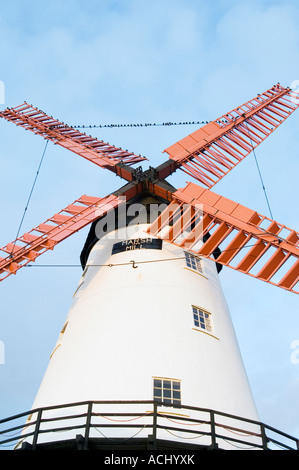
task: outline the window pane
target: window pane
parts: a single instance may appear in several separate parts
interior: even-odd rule
[[[201,261],[199,257],[195,255],[185,252],[185,259],[187,267],[188,267],[198,272],[202,272],[201,263]]]
[[[154,385],[160,385],[160,387],[154,386],[153,391],[154,401],[161,403],[174,404],[180,405],[181,401],[181,383],[178,381],[167,379],[154,379]]]
[[[162,386],[162,381],[158,379],[154,379],[154,387],[157,388],[157,387],[161,388]]]
[[[196,307],[192,306],[193,318],[194,324],[195,326],[205,330],[212,331],[210,318],[210,314]]]

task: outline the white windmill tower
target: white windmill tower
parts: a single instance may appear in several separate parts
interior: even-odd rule
[[[222,264],[253,276],[250,270],[270,249],[274,251],[254,277],[272,283],[274,275],[287,260],[293,259],[293,265],[276,285],[295,293],[299,270],[298,233],[245,207],[213,192],[209,189],[253,150],[298,107],[291,90],[277,85],[254,99],[196,131],[167,149],[169,160],[158,167],[144,171],[130,167],[144,158],[101,142],[50,117],[27,103],[2,112],[1,116],[54,142],[115,173],[128,183],[113,194],[103,198],[84,196],[1,250],[8,255],[0,259],[0,274],[2,280],[86,225],[92,224],[81,257],[83,272],[70,309],[50,359],[48,367],[23,431],[23,442],[36,448],[71,447],[121,449],[125,448],[194,449],[212,447],[229,448],[236,443],[263,449],[268,445],[264,425],[260,423],[247,379],[234,330],[218,276]],[[164,179],[179,168],[204,185],[189,183],[185,188],[176,190]],[[245,438],[237,438],[230,433],[241,429]],[[280,237],[282,230],[288,235]]]

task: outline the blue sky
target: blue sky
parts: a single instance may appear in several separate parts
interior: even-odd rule
[[[248,1],[158,0],[81,1],[73,0],[44,2],[17,0],[1,5],[0,18],[0,79],[5,83],[5,103],[1,108],[17,106],[25,100],[49,114],[71,125],[89,124],[163,122],[213,120],[279,82],[284,86],[291,86],[299,77],[299,33],[297,21],[299,10],[298,1]],[[299,363],[291,362],[292,344],[299,339],[298,296],[226,268],[221,274],[221,280],[228,302],[251,385],[261,420],[290,434],[299,436]],[[0,339],[5,348],[5,364],[0,364],[0,416],[4,417],[30,409],[68,310],[81,273],[80,268],[36,268],[22,268],[16,276],[11,276],[0,284]],[[31,201],[22,228],[22,233],[36,226],[82,195],[105,196],[123,184],[120,179],[73,154],[49,144]],[[4,245],[15,237],[45,144],[43,139],[1,120],[0,168],[2,185],[0,246]],[[298,136],[299,114],[298,110],[256,150],[274,219],[298,231]],[[153,167],[166,159],[165,148],[196,129],[192,126],[92,129],[86,133],[148,157]],[[269,216],[268,209],[253,156],[251,155],[214,187],[214,191]],[[36,264],[77,264],[88,229],[84,229],[38,260]],[[168,180],[177,187],[183,187],[188,179],[184,173],[178,172]]]

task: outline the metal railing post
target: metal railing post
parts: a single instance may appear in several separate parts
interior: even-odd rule
[[[36,421],[35,428],[32,445],[32,450],[35,450],[36,448],[40,427],[42,415],[42,409],[39,409]]]
[[[157,432],[157,402],[154,402],[154,406],[153,423],[153,434],[154,442],[156,442]]]
[[[153,448],[156,449],[157,430],[157,409],[158,405],[157,402],[154,401],[153,404],[153,427],[152,442]]]
[[[215,416],[214,411],[210,410],[210,415],[211,433],[211,449],[216,449],[218,446],[216,442],[216,437],[215,420]]]
[[[263,423],[260,424],[261,432],[262,442],[263,450],[268,450],[268,439],[265,431],[265,427]]]
[[[89,402],[87,411],[86,422],[85,435],[84,439],[83,450],[87,450],[88,448],[88,443],[90,428],[91,422],[92,410],[93,402]]]

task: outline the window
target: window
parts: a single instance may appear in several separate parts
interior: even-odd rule
[[[180,381],[170,379],[158,378],[154,378],[154,401],[168,403],[166,404],[181,405],[181,385]]]
[[[197,307],[193,306],[192,306],[194,325],[197,327],[210,332],[212,331],[210,315],[209,313]]]
[[[185,258],[187,267],[196,271],[200,273],[202,273],[201,259],[197,256],[189,253],[188,252],[184,252],[185,254]]]

